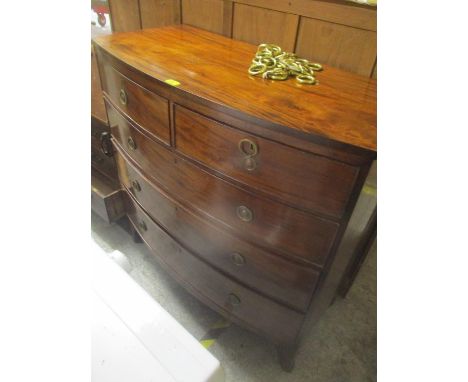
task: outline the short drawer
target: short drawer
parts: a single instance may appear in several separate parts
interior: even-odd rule
[[[210,219],[218,222],[245,238],[288,256],[304,259],[319,266],[323,266],[334,242],[339,224],[283,204],[270,201],[259,196],[254,193],[250,193],[204,171],[194,164],[148,138],[129,123],[113,109],[109,107],[109,118],[112,126],[112,134],[130,156],[153,182],[165,190],[169,195],[173,195],[176,200]]]
[[[174,240],[140,208],[129,196],[127,202],[127,209],[130,220],[146,243],[169,272],[188,289],[198,297],[226,315],[246,324],[251,328],[272,338],[277,342],[294,340],[303,320],[304,316],[245,287],[220,273],[188,251]]]
[[[169,104],[168,100],[146,89],[124,76],[107,63],[104,63],[103,67],[104,77],[103,85],[104,91],[113,104],[116,106],[131,119],[158,139],[167,144],[171,143],[170,142]]]
[[[255,188],[301,208],[338,218],[343,215],[359,170],[352,166],[310,153],[298,150],[257,136],[251,135],[215,121],[181,106],[177,105],[175,111],[176,146],[177,150],[213,169],[250,187]]]
[[[269,253],[205,221],[201,218],[191,213],[155,186],[138,170],[128,162],[123,153],[117,153],[116,156],[121,182],[152,218],[162,226],[177,240],[211,264],[241,282],[267,295],[303,312],[307,310],[310,298],[318,281],[319,273],[309,266],[303,266]]]

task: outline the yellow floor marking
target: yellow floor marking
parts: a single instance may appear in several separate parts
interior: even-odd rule
[[[207,339],[205,340],[201,340],[200,342],[204,348],[205,347],[207,349],[213,345],[215,341],[214,339]]]

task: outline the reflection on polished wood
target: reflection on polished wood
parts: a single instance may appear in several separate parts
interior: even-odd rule
[[[117,34],[95,38],[95,43],[111,55],[160,82],[170,79],[174,79],[182,83],[175,91],[205,99],[215,106],[225,107],[226,111],[235,115],[242,113],[266,121],[280,129],[291,129],[303,136],[324,138],[365,149],[376,151],[376,84],[374,80],[349,73],[327,66],[320,74],[320,84],[314,87],[299,84],[294,81],[273,81],[245,75],[256,50],[255,46],[187,26],[172,26],[124,34]]]
[[[95,44],[120,181],[125,190],[127,214],[135,229],[169,273],[200,300],[238,324],[266,336],[276,344],[282,369],[291,370],[303,327],[321,316],[335,296],[348,264],[355,257],[351,251],[342,250],[347,227],[371,165],[376,156],[376,136],[375,81],[326,66],[316,87],[302,86],[295,81],[275,82],[249,76],[246,71],[257,47],[187,26],[177,26],[96,38]],[[173,87],[165,80],[174,80],[180,83]]]

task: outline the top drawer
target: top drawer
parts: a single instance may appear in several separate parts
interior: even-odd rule
[[[102,66],[104,75],[103,84],[104,91],[115,106],[116,106],[135,122],[154,136],[165,143],[169,145],[170,139],[169,106],[168,100],[151,92],[137,84],[120,73],[105,61]]]
[[[240,182],[304,209],[339,218],[344,212],[358,173],[358,168],[313,154],[295,149],[257,136],[251,135],[215,121],[178,105],[175,108],[176,142],[177,150]]]

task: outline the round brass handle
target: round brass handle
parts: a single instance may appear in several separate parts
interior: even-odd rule
[[[247,138],[246,138],[239,140],[238,147],[241,153],[249,157],[252,157],[258,154],[258,147],[256,143],[251,140]]]
[[[239,218],[240,219],[245,222],[249,222],[253,220],[253,213],[248,207],[244,206],[238,206],[236,211]]]
[[[135,150],[136,148],[136,144],[134,140],[130,137],[129,137],[127,141],[128,145],[131,150]]]
[[[252,171],[256,169],[257,165],[255,159],[251,157],[246,157],[244,161],[244,168],[248,171]]]
[[[122,88],[121,87],[119,95],[120,103],[123,105],[127,105],[127,96],[126,91]]]
[[[236,295],[232,293],[231,292],[228,296],[228,301],[230,305],[235,306],[240,305],[241,301],[239,297]]]
[[[139,192],[140,190],[141,192],[141,187],[138,181],[136,180],[135,179],[132,183],[133,189]]]
[[[244,257],[241,254],[237,253],[232,253],[231,256],[231,260],[235,265],[239,266],[243,266],[245,263],[246,262]]]
[[[146,231],[147,231],[147,227],[146,223],[142,220],[139,222],[139,226],[141,230]]]

